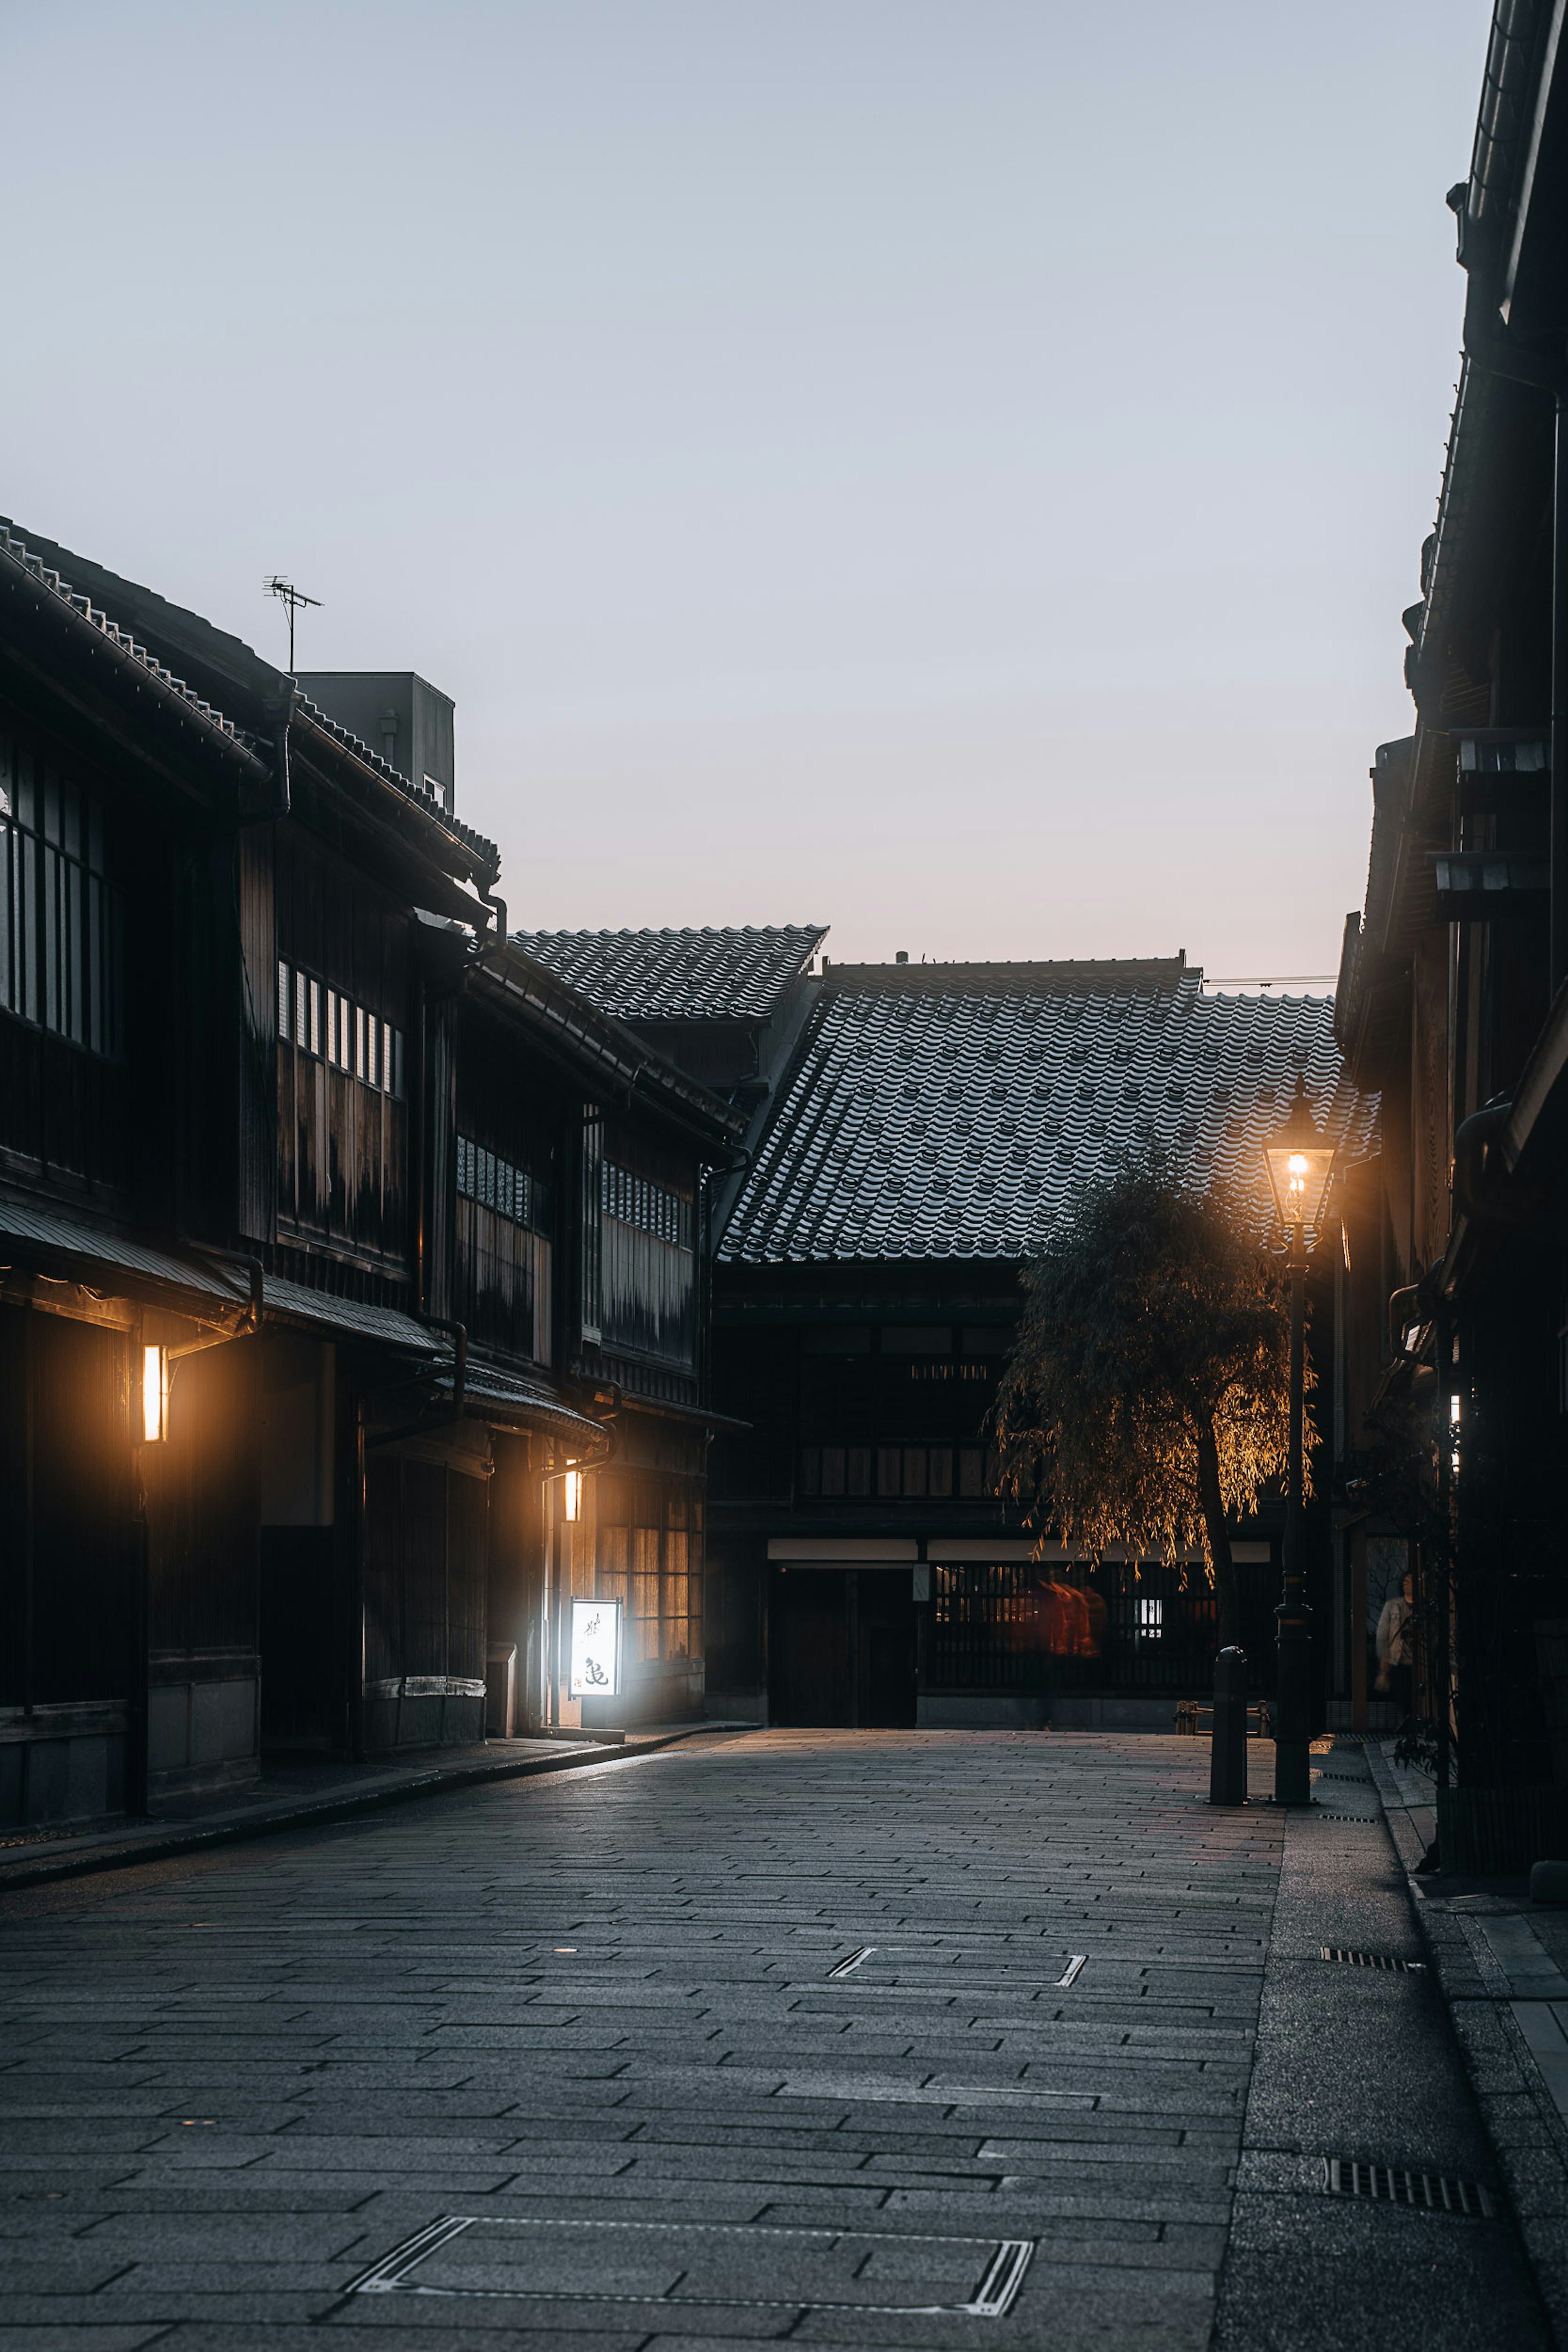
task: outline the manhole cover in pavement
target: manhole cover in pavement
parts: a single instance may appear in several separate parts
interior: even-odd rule
[[[810,2228],[447,2215],[404,2240],[349,2285],[349,2293],[521,2300],[853,2311],[887,2315],[1000,2318],[1012,2307],[1037,2242],[990,2237],[923,2236]]]

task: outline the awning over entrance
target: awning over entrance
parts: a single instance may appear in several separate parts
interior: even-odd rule
[[[248,1306],[248,1294],[244,1279],[213,1265],[194,1262],[108,1230],[17,1201],[0,1199],[0,1260],[10,1269],[111,1297],[157,1305],[211,1321]]]

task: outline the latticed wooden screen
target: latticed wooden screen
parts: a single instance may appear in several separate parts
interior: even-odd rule
[[[585,1564],[584,1579],[599,1598],[623,1601],[626,1664],[646,1666],[702,1656],[702,1542],[699,1503],[685,1481],[623,1474],[603,1479],[591,1567]]]
[[[1215,1600],[1200,1570],[1109,1563],[1095,1567],[1011,1562],[934,1565],[926,1684],[933,1690],[998,1690],[1044,1687],[1113,1690],[1203,1690],[1211,1679],[1215,1644]],[[1266,1564],[1239,1568],[1243,1641],[1254,1688],[1272,1687],[1278,1571]]]

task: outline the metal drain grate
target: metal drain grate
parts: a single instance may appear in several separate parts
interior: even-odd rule
[[[1329,2192],[1476,2218],[1492,2218],[1495,2210],[1490,2194],[1479,2184],[1388,2166],[1334,2158],[1327,2160]]]
[[[1344,1822],[1376,1823],[1383,1820],[1383,1814],[1369,1814],[1342,1811],[1335,1808],[1314,1805],[1313,1811],[1303,1817],[1332,1823]]]
[[[1366,1787],[1371,1787],[1373,1783],[1370,1776],[1366,1772],[1349,1773],[1322,1769],[1316,1775],[1319,1780],[1332,1780]]]
[[[853,1973],[874,1951],[876,1948],[866,1947],[857,1948],[828,1971],[828,1980],[843,1979]]]
[[[1322,1947],[1320,1952],[1322,1961],[1345,1964],[1391,1972],[1425,1972],[1426,1963],[1417,1960],[1413,1961],[1387,1954],[1359,1949]]]

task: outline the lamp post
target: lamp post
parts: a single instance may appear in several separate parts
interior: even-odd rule
[[[1305,1231],[1320,1224],[1336,1157],[1315,1124],[1300,1074],[1294,1100],[1282,1129],[1264,1145],[1264,1158],[1277,1212],[1287,1234],[1291,1317],[1290,1365],[1290,1424],[1281,1598],[1278,1610],[1275,1803],[1301,1806],[1311,1801],[1311,1612],[1305,1601],[1302,1525]]]

